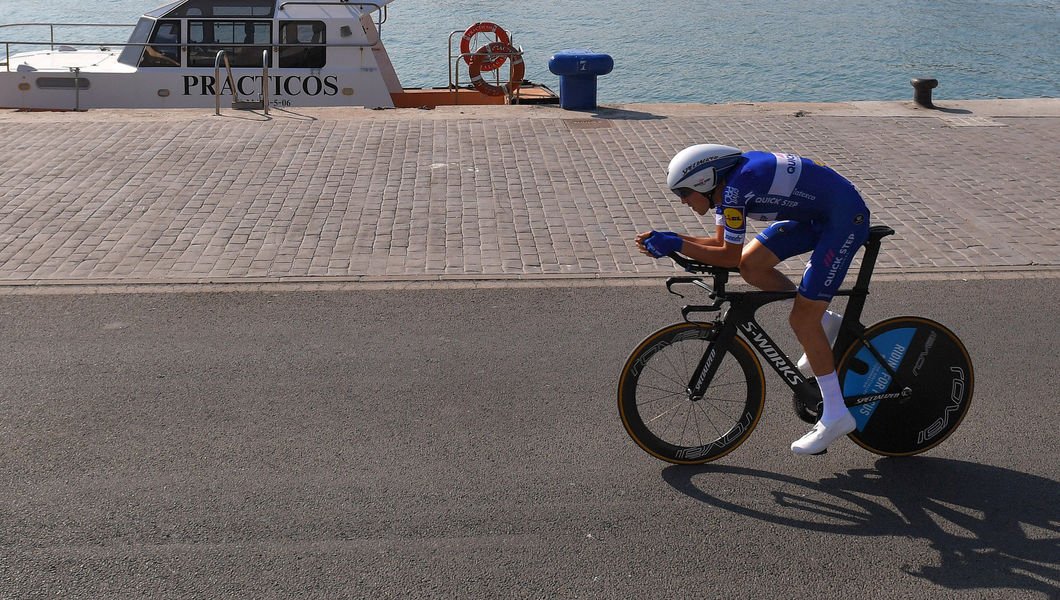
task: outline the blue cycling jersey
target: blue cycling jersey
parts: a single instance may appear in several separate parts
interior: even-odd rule
[[[829,168],[793,154],[771,153],[752,151],[743,154],[743,158],[727,176],[723,194],[723,204],[717,208],[719,224],[725,225],[725,241],[741,245],[745,240],[747,219],[766,221],[789,220],[826,224],[840,214],[845,215],[852,210],[865,210],[860,196],[850,182]]]
[[[776,221],[755,238],[781,260],[808,252],[813,252],[798,289],[799,294],[812,300],[831,300],[843,279],[855,252],[867,240],[869,212],[860,195],[851,183],[829,168],[792,154],[747,152],[729,174],[723,192],[723,204],[717,208],[717,225],[724,225],[724,240],[729,243],[744,244],[747,219]]]

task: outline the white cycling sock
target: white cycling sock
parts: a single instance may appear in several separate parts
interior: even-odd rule
[[[830,423],[840,419],[847,410],[838,380],[837,373],[834,371],[826,375],[817,377],[817,381],[822,394],[823,406],[821,420],[826,423]]]
[[[837,337],[843,318],[841,314],[827,309],[822,316],[821,324],[824,329],[830,345],[833,345]]]

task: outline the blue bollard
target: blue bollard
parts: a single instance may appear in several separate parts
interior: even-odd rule
[[[614,65],[612,56],[585,49],[567,49],[554,54],[549,61],[549,69],[552,73],[560,76],[560,107],[567,110],[592,110],[597,108],[597,77],[611,72]]]

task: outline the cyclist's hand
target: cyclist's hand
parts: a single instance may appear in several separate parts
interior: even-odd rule
[[[647,256],[652,256],[647,250],[644,245],[646,239],[653,235],[654,231],[650,231],[639,233],[635,238],[635,243],[639,252]]]
[[[672,252],[680,251],[683,244],[683,240],[678,234],[666,231],[660,232],[653,230],[650,235],[643,240],[643,246],[653,257],[658,258],[664,257]]]

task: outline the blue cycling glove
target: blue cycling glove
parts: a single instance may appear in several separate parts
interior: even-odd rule
[[[661,232],[653,230],[651,235],[643,242],[645,247],[655,258],[660,258],[674,252],[680,251],[682,247],[683,241],[676,233],[665,231]]]

